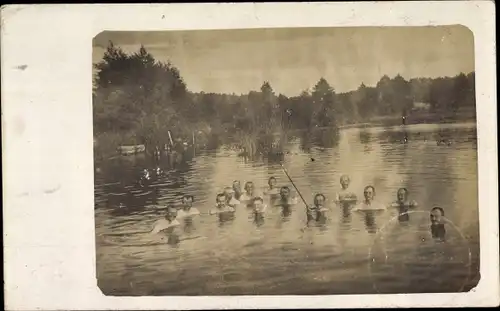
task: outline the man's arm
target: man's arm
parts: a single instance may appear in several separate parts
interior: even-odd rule
[[[159,232],[164,229],[162,229],[160,224],[155,224],[150,232],[151,234],[155,234],[159,233]]]

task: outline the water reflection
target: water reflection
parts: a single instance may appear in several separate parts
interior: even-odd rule
[[[254,223],[257,227],[263,226],[265,222],[265,218],[263,214],[257,214],[257,213],[253,215],[253,219]]]
[[[407,129],[407,126],[400,126],[398,127],[385,127],[384,130],[380,131],[378,135],[378,139],[381,141],[386,142],[392,144],[405,144],[411,139],[409,136],[410,134]]]
[[[372,234],[377,232],[376,213],[377,212],[371,211],[364,211],[363,213],[363,217],[366,231],[369,233],[373,233]]]
[[[341,211],[341,219],[343,224],[350,224],[351,222],[351,210],[353,206],[353,204],[349,203],[341,203],[340,207]]]
[[[464,270],[459,261],[445,258],[464,258],[459,247],[470,247],[472,253],[471,268],[475,275],[479,268],[476,147],[473,127],[453,128],[454,144],[439,147],[433,139],[440,126],[406,126],[408,144],[403,144],[389,135],[401,138],[400,127],[390,130],[396,133],[387,134],[384,128],[342,130],[336,142],[324,140],[329,136],[309,137],[310,133],[290,135],[284,147],[284,156],[276,161],[264,158],[243,160],[236,150],[222,146],[212,151],[197,152],[195,157],[174,169],[164,162],[153,163],[139,155],[101,162],[100,172],[96,172],[96,202],[97,266],[99,285],[105,294],[135,295],[148,294],[162,295],[293,294],[319,294],[376,293],[372,285],[375,278],[378,291],[392,293],[405,292],[456,291],[465,282],[465,291],[475,285],[472,277],[465,281]],[[305,204],[299,200],[294,202],[277,194],[263,196],[268,209],[263,217],[258,217],[245,205],[236,207],[236,213],[207,215],[214,205],[217,194],[223,192],[225,187],[231,187],[238,192],[247,181],[252,181],[260,194],[267,188],[270,176],[276,177],[276,187],[287,186],[295,192],[278,162],[282,162],[309,205],[317,193],[325,194],[330,212],[304,230],[307,223]],[[106,244],[103,236],[124,231],[147,230],[162,216],[162,208],[169,204],[177,205],[186,193],[194,196],[194,205],[202,215],[180,222],[182,228],[179,241],[173,249],[160,246],[120,247],[133,241],[146,245],[150,238],[129,236],[113,245]],[[406,207],[392,207],[382,213],[352,211],[353,203],[333,203],[334,199],[341,190],[340,175],[349,174],[351,181],[349,189],[362,198],[364,185],[373,184],[377,190],[377,200],[388,206],[397,199],[398,188],[406,187],[419,204],[414,210],[426,212],[422,218]],[[447,255],[440,255],[433,237],[428,211],[434,206],[442,206],[446,211],[446,216],[456,227],[446,227],[446,242],[440,244]],[[145,166],[153,169],[159,163],[165,173],[153,178],[147,189],[139,189],[135,180]],[[421,276],[439,274],[442,281],[425,288]],[[374,254],[375,266],[366,258],[375,238],[381,254]],[[121,209],[106,203],[114,200],[127,202],[135,208]],[[205,237],[201,239],[183,240],[185,235]],[[466,241],[459,240],[458,230],[465,232]],[[436,265],[447,271],[437,271]]]
[[[366,145],[370,143],[372,138],[372,136],[369,128],[362,128],[360,129],[359,130],[359,140],[362,144]]]

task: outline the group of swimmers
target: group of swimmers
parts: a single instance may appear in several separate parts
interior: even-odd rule
[[[238,207],[245,206],[250,210],[256,222],[262,222],[267,211],[268,207],[264,200],[264,196],[268,196],[270,203],[274,206],[280,206],[282,217],[289,217],[292,211],[291,207],[299,202],[288,186],[277,187],[277,178],[271,176],[268,181],[268,187],[264,190],[262,195],[256,191],[254,183],[250,181],[246,182],[242,191],[240,180],[235,180],[231,187],[225,187],[223,191],[217,194],[215,200],[215,206],[205,215],[217,215],[222,222],[234,219]],[[397,192],[396,200],[387,206],[375,200],[375,187],[370,185],[364,188],[364,199],[359,203],[356,194],[349,190],[350,180],[349,176],[343,175],[340,179],[341,189],[337,194],[334,200],[337,206],[350,211],[367,212],[385,211],[389,207],[397,209],[400,221],[408,221],[408,212],[418,206],[417,202],[408,198],[409,193],[406,188],[400,188]],[[179,220],[183,220],[186,227],[190,226],[194,217],[202,214],[197,208],[193,207],[194,196],[185,194],[182,199],[182,205],[177,208],[169,204],[164,218],[155,223],[152,232],[157,233],[165,230],[169,231],[180,225]],[[314,223],[326,223],[328,212],[332,210],[326,206],[326,197],[323,193],[314,194],[312,206],[304,201],[307,224]],[[445,232],[443,219],[445,211],[439,207],[433,207],[430,213],[431,231],[433,237],[443,239]]]

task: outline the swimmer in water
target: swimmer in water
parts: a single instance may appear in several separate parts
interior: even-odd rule
[[[408,212],[409,210],[417,207],[417,202],[413,200],[409,200],[408,196],[409,194],[408,190],[405,188],[400,188],[397,192],[397,200],[391,204],[391,207],[396,208],[398,209],[398,213],[399,213],[398,219],[401,221],[405,221],[409,220],[409,216]]]
[[[263,224],[264,217],[267,207],[264,203],[263,199],[261,197],[257,197],[253,199],[253,214],[254,222],[259,225]]]
[[[240,200],[241,194],[242,196],[241,184],[239,180],[234,180],[236,181],[233,181],[232,187],[234,191],[234,195],[233,195],[236,200]]]
[[[234,196],[235,192],[234,192],[233,188],[229,187],[225,187],[227,188],[224,188],[224,194],[226,198],[226,203],[233,208],[240,204],[240,201],[235,198]]]
[[[275,203],[274,205],[280,206],[281,208],[282,216],[286,218],[290,216],[292,212],[292,205],[298,204],[297,203],[297,199],[292,197],[290,188],[286,186],[282,186],[280,190],[280,195],[278,199]]]
[[[347,175],[342,175],[340,178],[341,190],[336,195],[335,202],[338,204],[356,204],[357,202],[357,198],[356,194],[355,194],[349,190],[348,189],[348,188],[350,184],[350,177]]]
[[[235,209],[227,204],[226,199],[226,195],[225,197],[224,193],[218,193],[216,199],[216,205],[215,209],[210,210],[209,213],[210,215],[214,215],[214,214],[218,215],[219,221],[222,223],[231,220],[233,220],[235,215]]]
[[[279,199],[277,203],[279,205],[292,205],[297,204],[297,200],[298,201],[296,197],[293,197],[290,189],[288,186],[284,186],[280,188],[279,197]]]
[[[409,191],[405,188],[399,188],[397,192],[397,200],[390,205],[393,207],[399,207],[414,208],[418,206],[417,202],[413,200],[409,200]]]
[[[253,199],[253,210],[254,214],[259,214],[263,215],[265,212],[267,208],[267,205],[266,205],[261,197],[257,197]]]
[[[243,201],[250,202],[257,196],[255,193],[255,187],[253,182],[250,181],[245,183],[245,189],[244,187],[245,192],[243,193],[239,199],[239,201]]]
[[[325,206],[326,198],[323,194],[319,193],[314,196],[314,205],[312,206],[307,206],[306,212],[307,220],[308,223],[312,221],[317,222],[322,222],[327,219],[326,218],[326,213],[328,210]]]
[[[226,199],[226,195],[225,197],[224,193],[218,193],[216,199],[216,204],[215,209],[211,209],[209,212],[210,215],[225,213],[234,213],[235,209],[227,204]]]
[[[166,232],[171,233],[181,224],[176,220],[177,214],[177,210],[171,205],[167,206],[167,211],[164,218],[157,221],[151,231],[151,234],[155,234],[159,233],[163,231],[168,231]]]
[[[149,184],[151,180],[151,178],[150,173],[148,169],[143,169],[142,175],[141,176],[139,180],[139,186],[142,187],[147,187]]]
[[[279,189],[275,186],[277,186],[277,182],[276,178],[272,176],[272,178],[271,176],[268,181],[268,185],[269,187],[265,190],[264,194],[272,196],[280,194],[279,193]]]
[[[156,177],[160,177],[163,176],[164,172],[161,167],[157,166],[155,170]]]
[[[431,228],[430,226],[432,237],[435,239],[442,241],[444,241],[446,232],[443,218],[444,216],[444,210],[440,207],[433,207],[430,213]]]
[[[194,197],[191,195],[184,195],[182,198],[182,204],[179,210],[178,209],[177,219],[183,221],[184,225],[184,233],[190,233],[195,230],[194,223],[193,225],[195,216],[200,216],[200,212],[197,208],[193,207]]]
[[[374,200],[376,192],[375,193],[375,189],[373,186],[369,185],[364,188],[364,194],[365,200],[359,203],[356,207],[351,210],[354,211],[383,211],[387,208],[383,205]]]
[[[200,213],[198,209],[194,207],[193,208],[194,197],[191,195],[184,195],[182,199],[182,205],[180,209],[178,210],[177,219],[178,219],[200,215]]]

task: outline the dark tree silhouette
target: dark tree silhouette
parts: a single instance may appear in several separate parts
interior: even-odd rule
[[[157,61],[142,45],[136,53],[128,54],[110,42],[101,61],[94,65],[96,72],[93,87],[94,136],[98,139],[107,141],[97,146],[115,147],[121,144],[146,144],[148,148],[169,142],[168,130],[176,136],[186,140],[196,133],[198,143],[202,147],[212,142],[222,141],[235,143],[241,146],[250,154],[256,154],[275,147],[277,137],[283,137],[283,133],[296,128],[320,137],[335,137],[339,127],[345,124],[367,122],[378,117],[400,119],[402,115],[411,117],[416,114],[415,103],[427,103],[430,107],[429,111],[419,112],[419,122],[457,117],[467,110],[469,118],[475,117],[475,72],[466,75],[462,73],[454,77],[426,78],[415,78],[408,81],[398,74],[394,78],[384,75],[375,86],[368,86],[363,83],[354,91],[338,94],[325,78],[320,78],[310,91],[306,89],[297,96],[276,95],[269,81],[264,81],[259,90],[239,95],[234,94],[194,93],[189,91],[178,69],[172,64]],[[318,136],[312,132],[318,128],[328,128],[332,131]]]

